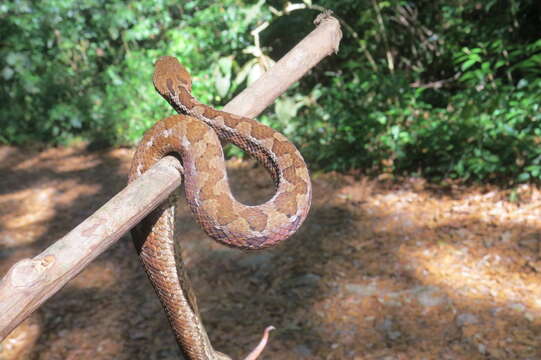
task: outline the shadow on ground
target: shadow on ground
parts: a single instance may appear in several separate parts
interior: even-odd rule
[[[539,207],[531,206],[541,199],[536,188],[524,188],[523,204],[507,202],[504,189],[464,188],[439,193],[410,183],[386,184],[334,174],[318,175],[314,177],[314,205],[302,230],[284,245],[268,251],[247,253],[225,248],[206,239],[184,204],[180,206],[177,222],[185,256],[204,322],[216,348],[238,359],[256,344],[265,326],[276,326],[263,359],[532,359],[541,358],[541,281]],[[179,359],[179,354],[163,311],[140,265],[127,235],[122,238],[38,310],[41,333],[29,356],[36,359]],[[4,274],[15,261],[36,255],[92,213],[124,186],[132,152],[126,149],[88,153],[83,148],[53,149],[37,152],[5,147],[0,148],[0,182],[0,274]],[[257,202],[269,197],[272,192],[271,182],[262,169],[250,163],[231,161],[229,174],[236,194],[242,201]],[[0,348],[0,358],[8,353],[6,346]]]

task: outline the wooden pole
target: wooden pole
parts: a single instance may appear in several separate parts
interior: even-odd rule
[[[34,258],[21,260],[14,264],[0,282],[0,341],[42,304],[85,268],[93,260],[102,253],[162,202],[181,184],[182,167],[176,158],[168,156],[158,162],[143,175],[127,186],[92,215],[67,234]],[[318,27],[306,37],[277,63],[262,77],[225,106],[224,110],[240,115],[253,117],[258,114],[304,74],[325,57],[337,51],[341,36],[339,22],[328,14],[318,16]]]

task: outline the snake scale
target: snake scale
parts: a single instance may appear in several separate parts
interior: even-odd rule
[[[292,235],[301,225],[308,213],[311,201],[311,184],[308,171],[301,154],[282,134],[252,119],[216,110],[197,101],[191,94],[191,80],[188,72],[174,57],[164,56],[157,60],[153,77],[154,86],[179,114],[168,117],[158,122],[146,133],[136,149],[129,176],[130,183],[164,156],[171,154],[181,157],[187,201],[198,223],[211,238],[228,246],[249,250],[260,249],[275,245]],[[132,230],[132,237],[146,271],[165,309],[183,356],[190,360],[224,360],[230,357],[213,349],[201,321],[195,298],[180,256],[180,247],[173,241],[175,197],[171,196],[167,201],[149,215]],[[229,186],[220,139],[233,144],[245,151],[266,168],[274,182],[276,190],[272,198],[260,205],[248,206],[238,202],[233,196]],[[245,360],[256,359],[265,345],[269,329],[268,327],[260,344]]]

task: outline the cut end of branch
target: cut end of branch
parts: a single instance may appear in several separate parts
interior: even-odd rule
[[[340,23],[336,18],[332,16],[333,14],[332,10],[327,9],[321,13],[315,18],[314,23],[317,26],[323,25],[327,23],[337,27],[337,31],[333,33],[335,38],[333,40],[334,44],[334,53],[336,54],[339,49],[339,45],[342,37],[342,33],[340,29]]]

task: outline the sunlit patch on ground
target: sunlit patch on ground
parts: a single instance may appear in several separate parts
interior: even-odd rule
[[[205,237],[182,200],[177,217],[178,234],[208,332],[216,348],[238,359],[256,344],[265,326],[276,326],[262,359],[496,359],[541,359],[541,195],[535,187],[523,186],[508,191],[490,187],[432,186],[418,179],[406,179],[395,184],[335,174],[314,174],[314,206],[300,232],[282,246],[269,251],[249,253],[226,249]],[[25,348],[40,360],[63,359],[179,359],[178,351],[163,311],[141,267],[129,239],[126,235],[37,311],[40,324],[35,341]],[[8,176],[0,178],[0,274],[4,274],[17,259],[34,256],[65,234],[125,186],[132,151],[126,149],[89,153],[80,148],[27,152],[0,146],[0,171]],[[243,201],[259,202],[272,195],[272,183],[261,167],[234,159],[228,167],[234,193]],[[15,339],[32,338],[33,330],[22,328]],[[0,349],[0,357],[8,355],[6,343]]]

